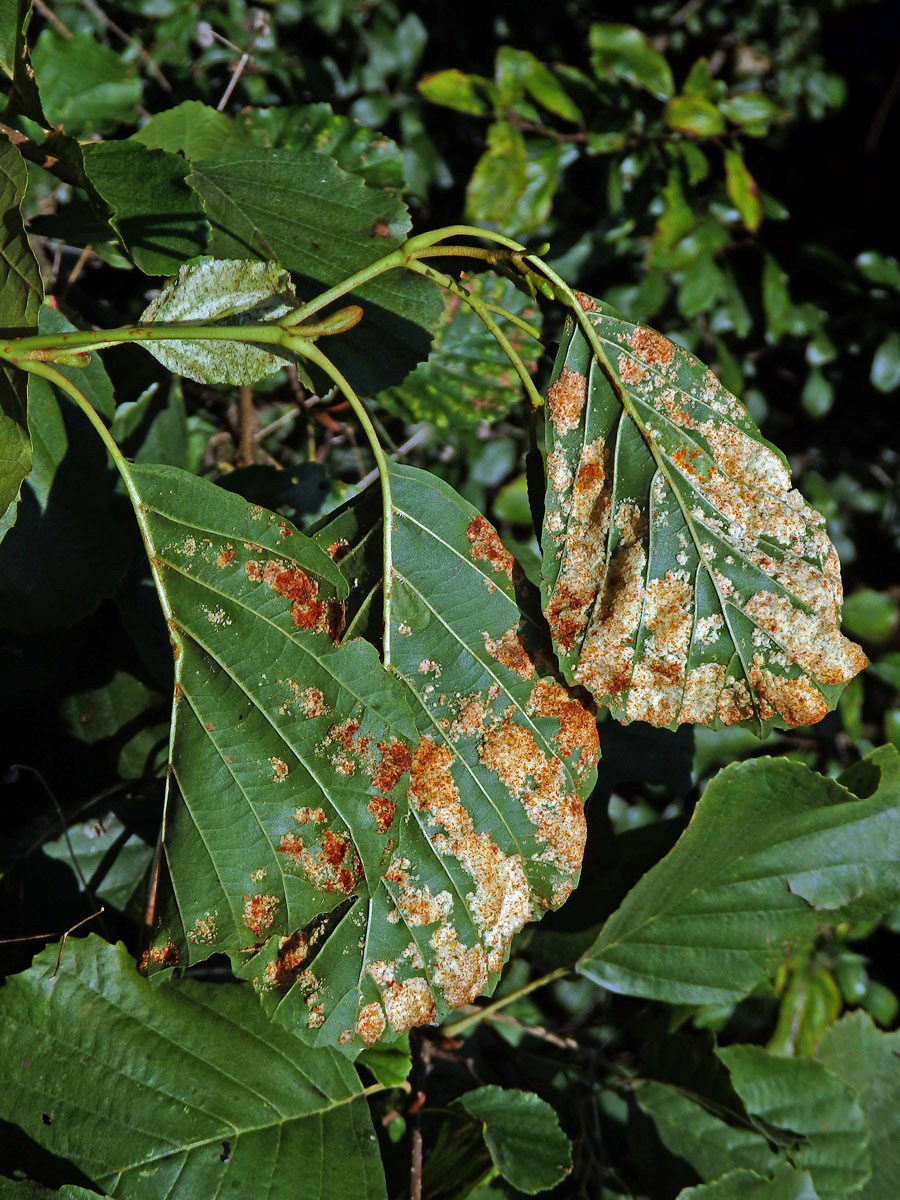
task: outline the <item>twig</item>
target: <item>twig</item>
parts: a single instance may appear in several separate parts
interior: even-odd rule
[[[251,385],[246,385],[241,388],[240,397],[239,442],[237,457],[237,465],[246,467],[252,465],[255,459],[254,453],[255,439],[259,426],[253,399],[253,390]]]
[[[160,86],[169,96],[174,97],[175,93],[171,84],[153,59],[140,43],[103,12],[99,5],[93,0],[80,0],[83,7],[93,16],[104,24],[108,30],[133,49],[139,61],[149,72]]]
[[[397,461],[411,450],[426,440],[430,435],[430,431],[427,427],[423,426],[412,434],[405,442],[389,455],[391,461]],[[356,485],[361,492],[378,478],[378,470],[374,469],[362,478]]]
[[[867,153],[873,153],[877,150],[884,126],[897,99],[900,94],[900,66],[898,66],[890,84],[880,102],[872,120],[865,142],[865,149]]]
[[[74,36],[72,32],[43,0],[33,0],[33,6],[48,23],[52,25],[62,36],[68,39]]]
[[[233,72],[230,81],[217,106],[217,111],[222,113],[250,59],[250,52],[244,52]]]
[[[101,906],[98,910],[75,923],[62,934],[55,970],[50,978],[55,979],[59,971],[62,955],[68,936],[84,924],[105,912],[105,906]],[[10,944],[34,940],[52,939],[58,936],[55,932],[27,935],[14,938],[0,938],[0,944]]]
[[[409,1200],[422,1200],[423,1149],[420,1114],[426,1100],[425,1086],[430,1068],[430,1043],[419,1029],[412,1029],[409,1036],[412,1057],[411,1086],[411,1100],[406,1112],[409,1133],[410,1155]]]
[[[35,163],[71,186],[80,186],[80,181],[76,173],[69,164],[58,158],[20,131],[0,122],[0,133],[6,136],[17,148],[24,158]]]

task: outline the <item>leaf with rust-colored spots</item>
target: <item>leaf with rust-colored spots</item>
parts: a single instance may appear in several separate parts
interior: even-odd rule
[[[516,931],[565,899],[577,882],[585,840],[583,804],[595,777],[597,738],[594,717],[552,677],[550,655],[540,628],[528,615],[527,583],[488,521],[436,476],[409,467],[390,467],[392,509],[389,598],[385,634],[392,675],[407,697],[417,730],[409,760],[388,766],[409,768],[389,795],[393,825],[379,803],[370,807],[374,824],[386,833],[381,871],[390,909],[360,928],[365,937],[364,974],[377,982],[380,996],[360,1014],[360,1036],[373,1042],[469,1002],[494,988]],[[340,567],[355,588],[348,601],[349,628],[382,639],[374,614],[381,611],[381,506],[379,493],[371,491],[336,514],[315,536],[322,547],[341,547]]]
[[[793,950],[812,950],[817,938],[845,923],[876,921],[900,901],[900,881],[895,865],[900,857],[900,756],[892,745],[875,750],[837,781],[817,774],[801,764],[783,759],[761,758],[727,767],[708,784],[680,841],[631,890],[578,963],[578,971],[614,992],[684,1004],[732,1004],[773,974]]]
[[[81,1179],[106,1194],[150,1200],[192,1200],[226,1194],[258,1200],[347,1200],[351,1197],[384,1200],[387,1194],[378,1149],[363,1089],[355,1070],[335,1051],[313,1050],[267,1020],[248,988],[189,980],[158,987],[139,977],[123,945],[112,946],[92,936],[68,940],[58,964],[56,945],[43,950],[29,970],[8,980],[0,993],[0,1116],[4,1121],[5,1162],[53,1163],[54,1181]],[[95,1194],[64,1187],[62,1196]],[[98,1038],[85,1037],[88,1027],[103,1030]]]
[[[146,964],[150,969],[200,961],[217,950],[229,954],[238,976],[251,979],[274,1018],[316,1045],[341,1045],[349,1054],[443,1016],[495,986],[516,930],[565,898],[577,882],[585,836],[583,803],[593,780],[597,738],[594,718],[548,674],[550,657],[516,600],[516,566],[485,519],[440,481],[422,472],[393,467],[394,520],[389,635],[393,670],[383,668],[374,644],[354,635],[364,626],[345,581],[381,569],[380,503],[376,492],[338,514],[313,542],[280,518],[173,468],[134,466],[131,472],[176,654],[176,699],[164,841],[168,871],[161,890],[161,919]]]
[[[585,687],[622,722],[641,720],[658,726],[747,724],[760,734],[770,727],[813,724],[833,708],[844,685],[866,664],[862,651],[838,631],[842,595],[839,563],[822,518],[792,487],[786,459],[764,439],[744,408],[701,362],[657,332],[618,317],[584,295],[580,304],[611,370],[607,374],[579,323],[568,321],[547,395],[547,484],[543,538],[543,601],[558,655],[567,679]]]

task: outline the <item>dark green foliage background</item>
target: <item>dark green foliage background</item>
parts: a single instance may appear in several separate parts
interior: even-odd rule
[[[789,6],[774,0],[546,5],[527,14],[517,5],[291,0],[260,6],[145,0],[60,0],[28,28],[36,77],[58,175],[31,161],[24,212],[48,293],[77,325],[115,326],[136,320],[165,272],[204,246],[203,170],[189,192],[180,150],[197,162],[240,147],[252,165],[273,149],[285,155],[285,218],[266,213],[261,236],[286,247],[321,202],[291,195],[290,156],[324,155],[353,175],[369,221],[381,213],[394,243],[402,238],[407,203],[415,231],[468,220],[549,249],[545,259],[571,284],[664,331],[709,363],[791,461],[796,485],[825,515],[843,563],[846,632],[862,643],[872,663],[821,725],[755,740],[746,730],[663,732],[602,721],[600,778],[589,808],[588,852],[581,886],[567,906],[519,939],[499,996],[589,952],[603,920],[641,877],[671,849],[713,773],[741,759],[775,755],[779,779],[806,767],[843,782],[864,803],[872,794],[855,764],[886,742],[900,749],[900,446],[900,269],[896,261],[899,9],[887,0],[838,0]],[[880,1176],[850,1176],[855,1196],[896,1197],[898,1084],[891,1057],[897,1020],[899,911],[886,901],[850,915],[825,900],[793,958],[745,999],[680,1009],[595,986],[616,979],[615,963],[562,979],[508,1006],[506,1023],[484,1023],[432,1061],[427,1106],[456,1117],[425,1116],[426,1198],[513,1196],[519,1175],[484,1183],[509,1150],[503,1129],[482,1133],[475,1084],[523,1089],[551,1103],[573,1144],[573,1172],[554,1195],[675,1197],[756,1195],[740,1167],[775,1176],[759,1196],[839,1195],[783,1131],[804,1128],[751,1103],[755,1050],[741,1049],[745,1087],[710,1046],[749,1043],[792,1054],[800,1075],[835,1070],[875,1129]],[[18,938],[65,929],[106,903],[95,932],[136,950],[163,786],[172,663],[132,517],[80,414],[61,410],[48,387],[32,401],[49,436],[35,440],[38,473],[24,486],[19,521],[0,546],[0,701],[5,742],[0,895],[0,961],[4,976],[26,969],[42,943]],[[348,497],[374,464],[347,412],[319,381],[279,374],[254,389],[255,426],[236,392],[177,380],[132,347],[104,354],[115,397],[100,373],[83,381],[129,458],[186,468],[308,527]],[[490,518],[531,577],[540,566],[525,490],[526,410],[493,348],[479,369],[458,339],[415,375],[441,308],[413,279],[363,294],[378,334],[345,358],[386,439],[406,463],[436,472]],[[115,177],[116,151],[80,148],[76,139],[123,140],[148,124],[157,121],[124,154],[153,162],[174,197],[163,253],[126,205],[140,202]],[[391,1196],[405,1188],[404,1092],[387,1090],[370,1101]],[[364,264],[353,246],[282,250],[306,297]],[[667,101],[661,54],[679,93],[688,81],[727,117],[695,137]],[[52,1185],[85,1183],[21,1141],[5,1140],[0,1176],[23,1170]],[[600,21],[633,25],[649,39],[634,70],[604,57],[591,27]],[[5,121],[40,147],[45,141],[36,93],[19,73]],[[458,410],[451,386],[456,351],[461,395],[490,394],[489,424]],[[231,148],[213,115],[244,49],[251,55],[225,106]],[[762,92],[764,120],[741,124],[734,96]],[[725,157],[738,151],[761,196],[758,211],[746,175],[726,186]],[[527,61],[508,47],[549,65],[560,95],[543,80],[526,87]],[[399,1053],[363,1075],[394,1084],[408,1066]],[[427,78],[450,68],[476,78],[441,93]],[[673,1132],[681,1120],[709,1138],[708,1157]],[[158,115],[188,100],[199,104],[181,124],[160,125]],[[542,341],[552,349],[562,314],[547,309]],[[209,252],[233,254],[233,242],[214,227]],[[39,489],[65,455],[48,504]],[[15,46],[0,45],[7,86]],[[0,1180],[0,1196],[38,1194]],[[70,183],[85,166],[93,188]],[[215,959],[205,978],[226,975]]]

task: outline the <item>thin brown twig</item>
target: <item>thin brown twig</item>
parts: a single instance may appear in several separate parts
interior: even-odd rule
[[[410,1077],[411,1099],[406,1111],[406,1116],[409,1133],[410,1161],[409,1186],[409,1200],[422,1200],[423,1147],[420,1114],[426,1102],[426,1082],[430,1067],[430,1057],[431,1045],[420,1029],[412,1029],[409,1036],[412,1059],[412,1069]]]
[[[139,41],[130,35],[106,14],[94,0],[80,0],[83,7],[93,16],[104,24],[109,31],[133,49],[139,62],[152,76],[163,90],[171,97],[175,96],[174,88],[152,57],[144,48]]]
[[[60,35],[68,39],[72,37],[73,33],[43,0],[33,0],[33,5],[39,14],[60,33]]]
[[[252,385],[246,385],[241,388],[240,397],[239,442],[237,457],[237,464],[244,467],[252,465],[255,460],[255,436],[259,427],[258,419],[254,403]]]
[[[101,916],[105,911],[105,906],[101,906],[98,910],[80,920],[67,929],[62,935],[55,969],[50,978],[55,979],[59,971],[63,951],[67,940],[70,934],[80,927],[96,917]],[[26,935],[14,938],[0,938],[0,944],[11,944],[33,940],[52,939],[60,935],[54,932]]]
[[[35,163],[71,186],[80,186],[79,177],[70,165],[44,148],[20,131],[0,121],[0,133],[6,136],[17,148],[24,158]]]

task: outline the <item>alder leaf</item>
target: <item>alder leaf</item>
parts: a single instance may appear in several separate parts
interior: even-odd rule
[[[57,946],[46,947],[27,971],[8,980],[0,993],[0,1062],[4,1084],[0,1092],[0,1115],[5,1123],[2,1158],[15,1170],[26,1156],[59,1183],[88,1184],[114,1196],[158,1200],[189,1200],[222,1194],[279,1200],[297,1196],[300,1178],[304,1200],[341,1200],[348,1196],[377,1200],[386,1196],[378,1150],[361,1083],[353,1068],[336,1052],[311,1049],[269,1023],[249,991],[233,985],[178,980],[159,987],[140,977],[123,945],[112,946],[95,936],[69,939],[57,964]],[[63,1196],[90,1195],[65,1188]]]
[[[299,306],[289,273],[273,262],[203,258],[181,267],[176,277],[154,298],[141,315],[141,323],[197,321],[235,325],[275,321]],[[159,340],[139,343],[170,371],[202,383],[224,383],[237,386],[254,383],[284,367],[286,358],[258,345],[230,340]]]
[[[552,678],[540,678],[528,649],[539,640],[516,603],[512,560],[485,519],[434,476],[392,467],[391,586],[388,632],[393,669],[383,668],[374,645],[354,635],[366,626],[381,569],[381,493],[369,492],[320,531],[317,545],[280,518],[174,468],[132,467],[144,530],[176,649],[176,697],[165,843],[172,893],[149,958],[152,966],[197,961],[218,950],[228,953],[238,974],[253,981],[272,1016],[312,1043],[344,1046],[349,1053],[440,1017],[495,986],[514,932],[566,898],[578,879],[585,834],[583,803],[593,778],[597,730],[592,716]],[[346,573],[373,562],[376,584],[339,643],[348,588],[333,558]]]
[[[771,727],[812,724],[833,708],[843,685],[866,664],[862,650],[838,632],[842,596],[839,562],[820,515],[792,488],[786,459],[762,437],[746,411],[705,366],[656,331],[624,320],[586,296],[578,298],[611,368],[608,375],[578,323],[568,320],[547,394],[547,484],[543,545],[543,593],[546,613],[566,678],[587,688],[620,721],[644,720],[658,726],[748,724],[760,734]]]

